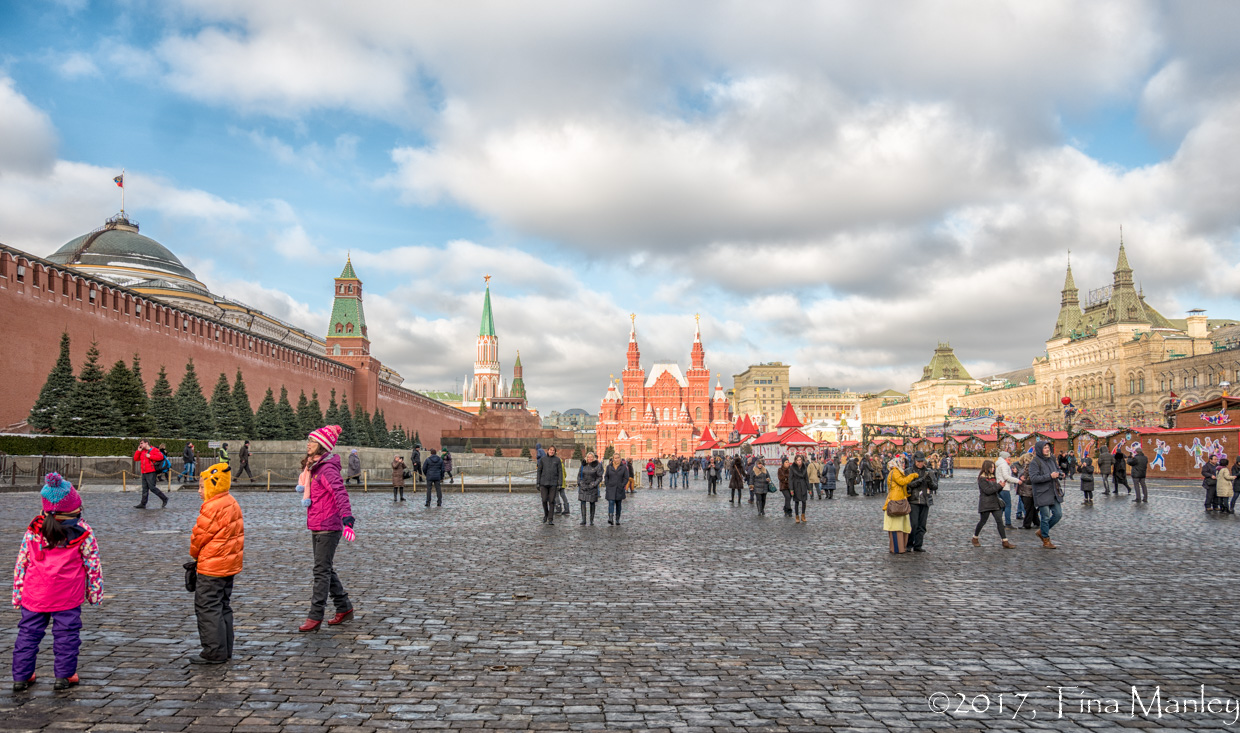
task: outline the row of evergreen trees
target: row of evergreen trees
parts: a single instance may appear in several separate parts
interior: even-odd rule
[[[409,436],[400,424],[390,429],[382,410],[372,415],[357,404],[351,410],[345,394],[338,405],[334,388],[324,413],[316,390],[309,398],[302,390],[295,409],[290,402],[287,388],[282,385],[278,401],[269,387],[256,412],[252,408],[242,373],[239,368],[231,385],[226,374],[220,374],[208,403],[198,379],[192,358],[186,364],[185,372],[175,392],[162,365],[148,396],[137,354],[130,365],[119,359],[106,373],[101,369],[97,345],[92,343],[80,373],[75,377],[70,356],[70,338],[66,332],[61,339],[59,357],[29,414],[28,423],[36,431],[77,436],[110,436],[240,440],[302,440],[322,425],[340,425],[342,445],[407,449],[420,442],[419,435]]]

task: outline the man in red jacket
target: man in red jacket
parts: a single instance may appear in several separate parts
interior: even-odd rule
[[[168,497],[158,488],[156,478],[158,467],[164,459],[164,455],[159,449],[152,446],[147,440],[143,438],[132,459],[140,464],[142,483],[142,491],[140,503],[134,508],[145,509],[148,497],[148,492],[152,492],[162,500],[161,509],[168,505]]]

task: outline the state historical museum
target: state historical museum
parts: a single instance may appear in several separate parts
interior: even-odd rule
[[[690,456],[697,447],[704,432],[709,430],[713,435],[727,435],[732,429],[731,410],[720,383],[710,392],[710,373],[706,366],[699,325],[695,330],[690,367],[683,375],[677,363],[655,363],[648,374],[642,367],[633,316],[626,366],[621,378],[621,389],[612,381],[602,402],[596,433],[596,450],[601,457],[610,445],[620,457],[639,460],[672,454]]]

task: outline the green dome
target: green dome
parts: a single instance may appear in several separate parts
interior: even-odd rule
[[[47,258],[55,263],[86,269],[101,268],[125,268],[147,271],[154,277],[165,275],[197,281],[196,276],[168,249],[154,240],[139,233],[136,225],[123,218],[119,218],[109,221],[105,228],[73,239]]]

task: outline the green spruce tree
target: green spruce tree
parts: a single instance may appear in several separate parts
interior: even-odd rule
[[[390,430],[390,447],[400,450],[404,450],[408,448],[408,439],[402,425],[397,425],[394,429]]]
[[[531,456],[530,450],[528,446],[521,448],[520,457],[525,458],[530,458]]]
[[[314,430],[327,424],[322,411],[317,390],[313,392],[308,405],[308,410],[306,419],[302,421],[303,427],[310,426],[306,431],[307,435]],[[303,418],[299,412],[299,421]]]
[[[301,432],[308,436],[315,428],[307,429],[305,418],[309,409],[309,402],[305,394],[304,390],[301,389],[295,410]]]
[[[356,443],[361,446],[373,447],[374,442],[371,433],[371,421],[368,412],[363,409],[359,403],[354,406],[353,419],[353,426],[356,436]]]
[[[472,443],[472,439],[467,437],[467,441],[462,451],[464,453],[470,454],[474,453],[474,449]]]
[[[615,454],[615,450],[614,446],[609,445],[606,449],[604,455],[604,459],[609,461]]]
[[[252,439],[255,434],[256,427],[253,408],[243,379],[242,372],[238,368],[234,382],[232,396],[243,430],[243,437]]]
[[[309,433],[303,434],[295,412],[289,400],[287,388],[282,385],[280,397],[276,406],[282,427],[282,440],[299,440],[307,437]]]
[[[335,390],[333,388],[330,393],[330,399],[328,408],[324,415],[323,425],[340,425],[339,409],[336,400]]]
[[[135,352],[132,358],[131,371],[135,389],[140,391],[145,419],[134,425],[140,431],[133,434],[137,435],[152,435],[155,429],[155,421],[151,409],[151,404],[142,374],[141,367],[141,360],[139,354]],[[158,437],[177,437],[174,435]]]
[[[580,445],[576,445],[571,459],[574,460],[580,461],[584,459]]]
[[[230,390],[228,379],[226,373],[220,373],[211,398],[210,406],[215,428],[215,435],[222,440],[231,440],[243,438],[243,426]]]
[[[383,448],[387,448],[391,446],[390,435],[387,426],[385,417],[382,411],[377,409],[374,414],[371,424],[371,434],[375,443],[375,447]]]
[[[497,446],[494,453],[494,457],[502,458],[503,456],[503,452],[502,448],[498,447]]]
[[[358,445],[358,436],[354,429],[352,414],[349,407],[346,393],[342,393],[342,398],[337,417],[341,430],[339,442],[350,446]]]
[[[152,386],[150,400],[151,406],[150,413],[153,419],[155,434],[161,437],[176,438],[182,437],[183,433],[180,412],[164,367],[161,365],[156,381]]]
[[[413,438],[413,447],[416,448],[421,449],[422,445],[420,439],[420,435],[418,431],[415,431]]]
[[[272,389],[268,388],[255,416],[255,434],[259,440],[278,440],[282,439],[284,432]]]
[[[148,413],[148,400],[141,383],[130,370],[123,360],[118,360],[106,376],[106,383],[118,420],[115,430],[120,435],[135,438],[149,436],[153,428]]]
[[[214,432],[214,422],[210,407],[204,395],[191,358],[187,363],[185,373],[177,389],[176,396],[182,424],[182,435],[187,438],[194,439],[210,438]]]
[[[56,428],[58,412],[62,404],[72,392],[76,383],[70,356],[70,336],[62,332],[59,356],[30,412],[28,423],[35,431],[50,432]]]
[[[58,411],[58,432],[65,435],[94,436],[116,435],[120,430],[119,420],[109,393],[106,377],[98,365],[99,353],[96,343],[92,343],[85,362],[72,392]]]

